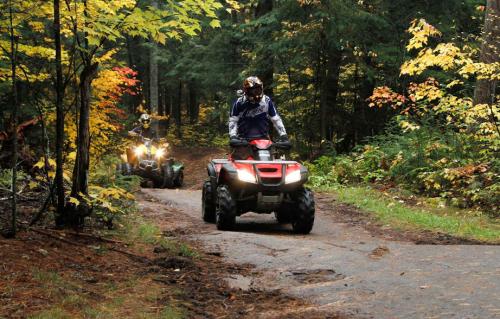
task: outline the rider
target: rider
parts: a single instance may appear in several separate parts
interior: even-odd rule
[[[155,137],[156,134],[151,127],[151,117],[147,113],[143,113],[139,119],[140,126],[138,126],[129,131],[128,130],[128,135],[134,137],[142,137],[151,139]],[[128,163],[137,163],[136,161],[137,159],[132,148],[128,147],[126,151]]]
[[[139,118],[140,126],[138,126],[134,128],[130,131],[127,133],[131,136],[141,136],[147,138],[151,138],[155,137],[155,133],[153,129],[151,127],[151,117],[147,113],[143,113]]]
[[[231,140],[237,140],[241,138],[249,140],[264,138],[269,138],[269,119],[278,133],[280,141],[288,141],[286,130],[274,104],[268,96],[263,94],[263,83],[257,76],[251,76],[244,80],[243,87],[243,91],[244,95],[237,99],[232,108],[230,113],[229,124],[229,135]]]

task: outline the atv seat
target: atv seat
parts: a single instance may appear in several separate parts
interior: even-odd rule
[[[230,146],[233,147],[245,147],[249,145],[248,141],[241,139],[231,139],[230,142]]]

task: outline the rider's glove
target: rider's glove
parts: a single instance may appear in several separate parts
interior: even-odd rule
[[[289,140],[287,134],[282,134],[284,135],[281,135],[278,139],[279,142],[289,142]]]

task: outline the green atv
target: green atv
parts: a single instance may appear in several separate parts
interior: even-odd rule
[[[141,142],[134,147],[127,149],[127,153],[122,155],[122,162],[119,168],[123,175],[137,175],[146,179],[156,187],[161,188],[165,188],[182,187],[184,176],[184,165],[180,162],[176,161],[169,153],[169,143],[162,143],[162,140],[158,140],[141,137]]]

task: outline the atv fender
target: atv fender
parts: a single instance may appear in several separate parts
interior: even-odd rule
[[[172,166],[172,167],[174,171],[174,172],[178,173],[182,170],[184,169],[184,165],[180,163],[174,163]]]
[[[225,163],[222,167],[218,176],[217,181],[217,185],[223,184],[225,180],[226,181],[232,181],[237,178],[237,171],[235,167],[231,164],[229,163]]]
[[[215,167],[213,163],[211,162],[210,162],[207,167],[207,171],[210,181],[212,190],[216,190],[217,186],[217,176]]]

